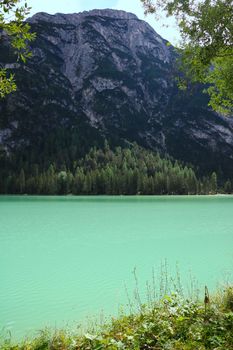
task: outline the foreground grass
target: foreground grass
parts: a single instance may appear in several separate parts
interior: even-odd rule
[[[137,350],[146,349],[188,350],[192,349],[199,350],[209,349],[218,350],[233,350],[233,287],[228,287],[226,290],[216,296],[205,301],[205,303],[185,299],[177,295],[166,296],[152,306],[140,305],[139,311],[131,314],[114,319],[105,326],[101,326],[99,331],[92,332],[82,335],[69,334],[69,332],[59,331],[52,333],[48,331],[41,332],[41,335],[34,339],[26,340],[20,344],[12,344],[10,340],[4,340],[1,346],[1,350],[99,350],[103,349],[114,350],[120,349]]]

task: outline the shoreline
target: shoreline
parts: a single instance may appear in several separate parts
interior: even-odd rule
[[[142,304],[137,299],[138,305],[133,305],[134,308],[127,314],[123,311],[116,317],[99,321],[84,328],[80,325],[75,330],[68,325],[62,328],[57,328],[51,327],[35,332],[30,336],[24,336],[20,339],[14,339],[10,334],[2,337],[0,343],[4,350],[36,350],[40,349],[67,350],[84,350],[109,349],[113,350],[122,349],[167,349],[169,344],[169,349],[179,350],[182,349],[209,349],[230,350],[233,346],[233,335],[232,331],[233,323],[232,315],[233,311],[233,287],[230,285],[214,294],[209,295],[207,288],[205,291],[204,300],[190,298],[186,298],[177,291],[176,293],[165,295],[159,300],[153,300],[148,304]]]
[[[82,194],[78,195],[74,194],[60,194],[62,195],[56,194],[4,194],[0,194],[0,198],[3,197],[25,197],[23,198],[32,197],[39,197],[44,198],[42,197],[73,198],[82,198],[80,197],[88,198],[95,197],[100,198],[104,197],[111,198],[109,197],[122,198],[146,198],[144,197],[151,198],[165,198],[169,197],[174,198],[174,197],[181,198],[187,197],[191,198],[200,197],[206,198],[204,197],[229,197],[233,196],[233,193],[229,194],[220,193],[215,194],[166,194],[161,195],[155,194],[157,195],[149,194],[139,194],[131,195],[133,194],[126,195],[128,194],[122,194],[118,195],[114,194]]]

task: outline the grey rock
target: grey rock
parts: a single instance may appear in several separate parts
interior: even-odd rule
[[[107,138],[115,144],[135,141],[143,146],[166,153],[178,159],[195,164],[205,171],[219,170],[231,174],[233,167],[232,157],[233,151],[233,123],[231,118],[225,118],[211,111],[208,107],[208,98],[201,93],[202,87],[197,88],[193,94],[180,92],[176,85],[177,72],[175,68],[176,54],[174,49],[145,22],[140,20],[132,13],[107,9],[70,14],[53,14],[39,13],[28,19],[32,28],[37,34],[37,39],[32,44],[33,58],[24,65],[18,66],[6,59],[1,63],[14,71],[18,82],[18,92],[0,104],[0,112],[4,118],[0,140],[3,146],[11,145],[11,152],[15,152],[12,144],[23,146],[34,142],[40,136],[46,143],[46,137],[58,127],[74,129],[83,123],[102,138]],[[18,121],[17,133],[11,124],[12,120]],[[24,130],[31,130],[26,136]]]

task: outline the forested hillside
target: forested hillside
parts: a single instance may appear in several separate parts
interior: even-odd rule
[[[66,194],[99,195],[104,194],[111,195],[126,195],[145,194],[149,195],[176,194],[180,195],[185,194],[215,194],[217,191],[217,176],[214,172],[209,177],[198,178],[193,168],[186,166],[179,162],[171,160],[170,158],[163,158],[157,153],[143,149],[136,144],[130,145],[126,148],[117,147],[112,151],[106,141],[103,149],[91,148],[90,152],[84,157],[73,162],[72,167],[68,167],[64,164],[55,163],[51,163],[43,169],[36,164],[29,166],[25,163],[26,167],[22,167],[17,173],[13,172],[9,175],[1,175],[0,189],[1,193],[32,194]],[[227,192],[231,192],[231,182],[227,181],[224,186],[223,190]]]

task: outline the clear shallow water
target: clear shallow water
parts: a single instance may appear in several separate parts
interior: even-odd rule
[[[0,201],[0,329],[10,329],[14,337],[22,337],[46,326],[58,327],[83,321],[87,316],[98,315],[103,309],[105,314],[116,314],[119,306],[127,300],[124,285],[130,290],[136,285],[131,271],[136,267],[139,281],[143,286],[146,280],[150,280],[152,267],[158,270],[165,258],[171,269],[178,261],[182,275],[184,284],[188,281],[189,269],[202,285],[207,284],[212,291],[217,283],[231,278],[230,273],[233,266],[233,196],[211,197],[58,197],[15,197],[1,196]]]

